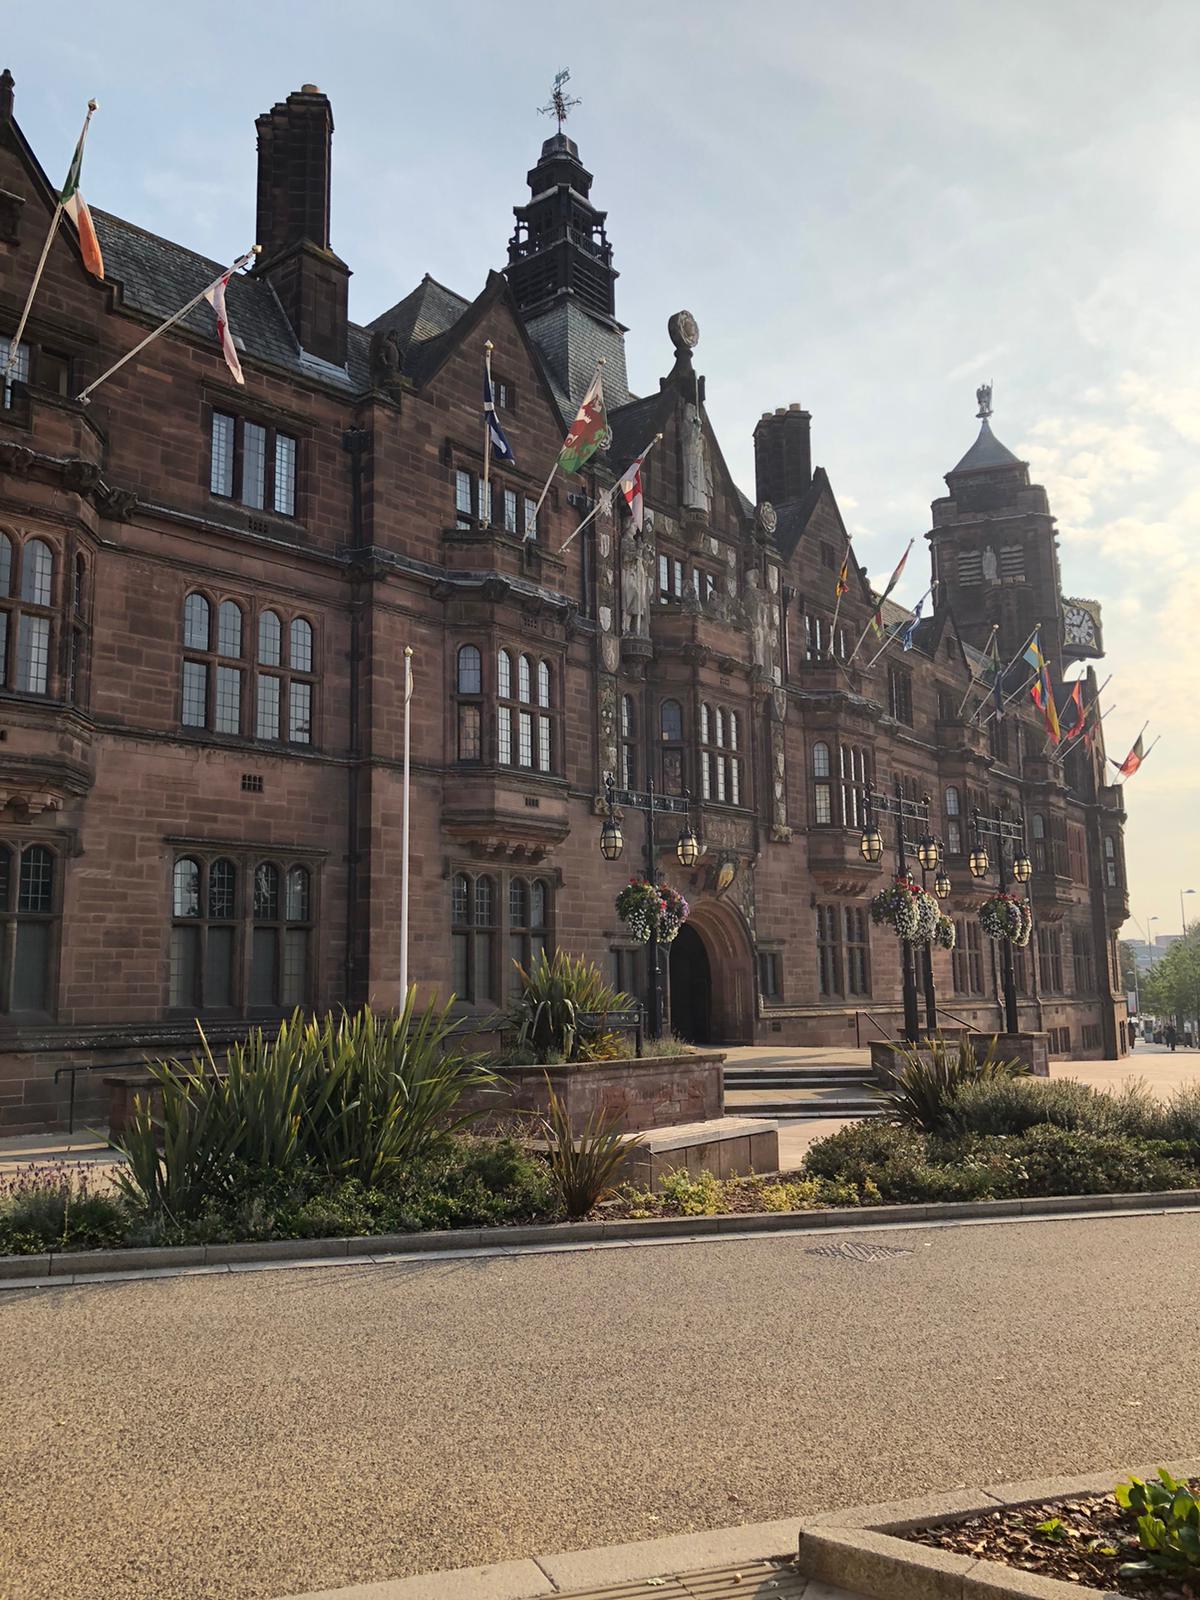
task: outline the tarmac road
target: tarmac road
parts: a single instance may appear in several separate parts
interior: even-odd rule
[[[360,1268],[347,1265],[8,1292],[0,1298],[0,1591],[9,1600],[253,1600],[555,1549],[583,1548],[975,1483],[1200,1455],[1193,1354],[1200,1315],[1200,1214],[741,1239]],[[889,1246],[907,1252],[877,1261],[812,1253],[836,1242]]]

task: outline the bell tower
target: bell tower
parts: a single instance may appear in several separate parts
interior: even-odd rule
[[[996,438],[991,428],[992,384],[977,389],[979,432],[973,445],[945,478],[949,493],[933,502],[930,539],[939,606],[949,602],[964,639],[979,649],[986,647],[993,625],[998,623],[1001,654],[1013,656],[1036,625],[1041,625],[1043,648],[1055,661],[1062,659],[1063,605],[1055,526],[1044,487],[1030,483],[1028,466]]]

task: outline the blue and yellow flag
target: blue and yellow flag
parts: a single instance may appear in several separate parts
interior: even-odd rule
[[[1038,677],[1031,689],[1031,697],[1043,716],[1051,742],[1057,746],[1061,737],[1061,733],[1048,664],[1040,648],[1040,626],[1035,632],[1033,638],[1024,653],[1024,660],[1037,671]]]

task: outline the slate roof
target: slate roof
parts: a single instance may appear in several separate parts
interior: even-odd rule
[[[662,390],[609,411],[609,422],[614,437],[608,451],[608,459],[615,472],[622,472],[645,448],[654,435],[659,432],[673,405],[673,398],[668,391]]]
[[[527,331],[543,356],[553,388],[567,423],[573,418],[591,382],[599,357],[605,358],[603,381],[606,403],[610,409],[627,404],[632,397],[628,387],[623,331],[616,325],[594,316],[573,301],[561,298],[545,312],[526,320]]]
[[[119,281],[125,306],[163,321],[215,279],[229,263],[215,261],[94,207],[91,212],[105,261],[106,279]],[[226,294],[229,317],[239,349],[250,357],[346,387],[360,390],[368,384],[367,348],[370,341],[362,328],[350,328],[347,371],[302,352],[272,285],[264,278],[239,274],[231,280]],[[181,325],[199,336],[216,340],[212,308],[202,302],[181,319]]]
[[[429,345],[454,326],[470,307],[470,302],[426,274],[419,285],[394,306],[368,324],[368,334],[390,329],[396,330],[401,349],[403,373],[418,382],[423,371],[431,366]]]
[[[978,438],[948,476],[965,472],[1009,466],[1021,467],[1025,464],[993,436],[988,420],[983,418]]]

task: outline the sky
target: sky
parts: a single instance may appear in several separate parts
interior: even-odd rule
[[[89,94],[102,102],[89,137],[84,189],[91,202],[225,261],[254,242],[255,116],[307,81],[329,94],[335,115],[332,244],[352,269],[351,317],[367,322],[429,274],[470,297],[503,261],[526,174],[554,123],[537,112],[562,66],[581,104],[569,123],[609,223],[633,391],[647,393],[672,363],[666,319],[684,306],[697,316],[709,411],[734,475],[753,494],[752,427],[762,412],[797,400],[813,413],[814,460],[827,468],[860,557],[875,576],[890,570],[908,538],[930,528],[929,504],[975,435],[975,387],[994,381],[994,433],[1029,464],[1058,518],[1065,592],[1103,603],[1108,749],[1120,761],[1145,720],[1162,742],[1125,790],[1132,917],[1155,935],[1179,930],[1181,888],[1200,917],[1200,565],[1194,557],[1200,520],[1200,205],[1200,7],[1190,0],[758,0],[611,0],[601,8],[440,0],[436,6],[361,0],[348,9],[303,0],[171,8],[135,0],[58,4],[52,30],[35,6],[9,12],[1,48],[16,79],[16,116],[55,181],[65,169]],[[928,569],[911,561],[902,599],[916,600]]]

